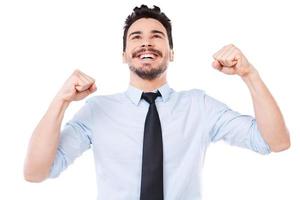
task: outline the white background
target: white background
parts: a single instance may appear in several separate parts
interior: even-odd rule
[[[3,0],[0,4],[0,96],[0,135],[0,199],[28,199],[32,200],[63,199],[96,199],[96,182],[92,152],[88,151],[56,179],[37,184],[28,183],[23,180],[22,170],[28,142],[34,128],[45,112],[50,102],[63,83],[74,69],[78,68],[96,79],[98,90],[95,95],[110,94],[126,90],[129,79],[128,66],[121,63],[123,25],[125,19],[135,6],[145,3],[151,6],[155,3],[172,19],[175,61],[169,65],[168,80],[171,87],[178,91],[194,88],[203,89],[210,95],[224,102],[233,109],[245,114],[254,114],[248,89],[239,77],[222,74],[211,67],[212,54],[228,43],[232,43],[239,47],[258,70],[280,106],[291,134],[292,146],[288,151],[264,156],[219,142],[210,146],[207,152],[203,173],[203,199],[208,200],[233,199],[240,200],[266,199],[279,200],[300,200],[299,182],[300,178],[299,147],[299,91],[299,58],[300,32],[299,27],[300,11],[296,1],[261,1],[257,0],[245,1],[236,0],[224,1],[211,0],[207,1],[117,1],[111,0],[107,2],[102,1],[54,0],[50,1],[30,0],[25,1]],[[84,101],[73,103],[68,109],[64,119],[64,124],[83,105]]]

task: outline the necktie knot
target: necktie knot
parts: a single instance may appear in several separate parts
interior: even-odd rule
[[[142,99],[146,100],[149,104],[153,104],[154,103],[156,98],[159,96],[161,96],[160,92],[158,90],[156,93],[152,92],[143,92],[142,97]]]

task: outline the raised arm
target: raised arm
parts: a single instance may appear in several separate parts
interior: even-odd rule
[[[47,111],[42,118],[35,129],[31,137],[28,148],[27,155],[24,166],[24,176],[25,180],[32,182],[40,182],[47,178],[52,164],[55,158],[56,153],[59,142],[59,138],[60,134],[61,126],[65,111],[71,102],[80,100],[97,90],[96,89],[95,80],[82,72],[76,69],[72,74],[67,80],[62,87],[51,103]]]
[[[254,107],[257,124],[263,138],[268,144],[273,152],[277,152],[285,150],[290,147],[290,139],[288,130],[286,126],[281,112],[275,100],[266,86],[259,75],[256,69],[249,63],[247,59],[243,54],[238,48],[231,44],[225,46],[212,56],[215,60],[212,64],[214,68],[226,74],[230,74],[231,75],[236,74],[240,76],[246,84],[250,91]]]

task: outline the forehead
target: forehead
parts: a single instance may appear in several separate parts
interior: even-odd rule
[[[129,27],[128,32],[128,36],[131,32],[140,31],[143,33],[150,32],[153,30],[157,30],[162,32],[166,34],[166,30],[162,24],[157,20],[152,18],[141,18],[136,21]]]

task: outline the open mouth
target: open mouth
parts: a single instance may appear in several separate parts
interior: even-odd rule
[[[155,60],[159,57],[162,57],[163,56],[161,52],[159,50],[152,48],[148,48],[150,49],[140,49],[140,50],[133,53],[132,57],[135,58],[139,59],[142,62],[151,62]]]
[[[150,53],[143,53],[137,56],[137,57],[142,60],[145,61],[149,61],[156,60],[154,59],[158,56],[156,54]]]

